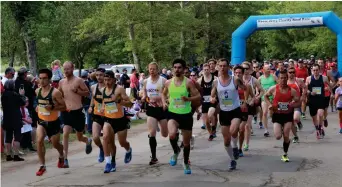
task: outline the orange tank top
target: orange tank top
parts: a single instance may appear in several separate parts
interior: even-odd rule
[[[44,121],[49,122],[55,121],[57,120],[59,116],[58,115],[58,111],[48,111],[46,108],[47,105],[51,105],[54,106],[53,100],[52,98],[52,94],[54,89],[55,88],[51,87],[49,92],[47,96],[46,97],[42,97],[41,92],[42,88],[40,88],[37,98],[38,102],[38,115],[39,119]]]
[[[114,95],[116,87],[116,85],[114,85],[114,86],[111,93],[108,95],[106,95],[106,87],[103,91],[103,99],[104,111],[104,115],[106,118],[115,119],[121,118],[124,117],[124,110],[121,104],[114,102],[113,98],[112,100],[112,95]]]
[[[98,87],[98,84],[97,84],[94,96],[93,95],[94,103],[94,108],[93,112],[95,116],[96,115],[103,116],[103,113],[101,113],[103,99],[103,95],[100,91]]]

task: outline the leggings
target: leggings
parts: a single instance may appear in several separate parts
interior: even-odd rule
[[[20,142],[22,136],[21,135],[21,128],[16,129],[15,127],[15,129],[11,128],[7,128],[6,130],[6,134],[5,143],[9,143],[11,144],[14,136],[14,141],[19,142]]]

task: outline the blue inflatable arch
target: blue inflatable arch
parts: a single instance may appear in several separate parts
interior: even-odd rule
[[[337,35],[337,47],[338,69],[339,72],[342,73],[342,20],[335,14],[331,11],[326,12],[319,12],[311,13],[293,14],[271,15],[251,16],[237,29],[233,32],[232,37],[232,49],[231,64],[236,65],[242,63],[246,58],[246,39],[257,30],[283,29],[294,28],[305,28],[326,26]]]

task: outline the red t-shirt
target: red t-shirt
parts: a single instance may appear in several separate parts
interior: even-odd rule
[[[303,68],[305,67],[301,68],[295,68],[295,74],[296,78],[304,79],[305,80],[309,75],[308,76],[308,72],[307,68]]]

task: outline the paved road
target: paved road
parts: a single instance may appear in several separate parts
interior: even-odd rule
[[[168,139],[161,138],[158,134],[158,143],[157,154],[161,164],[149,166],[150,153],[145,125],[136,128],[129,139],[133,148],[133,159],[131,163],[126,165],[123,160],[124,152],[123,148],[118,147],[117,172],[108,174],[103,174],[104,163],[97,163],[98,149],[94,147],[93,152],[89,155],[85,155],[82,144],[75,143],[83,148],[69,157],[70,169],[57,169],[55,159],[57,155],[55,151],[47,153],[50,157],[47,167],[47,173],[40,177],[34,176],[38,166],[36,157],[33,157],[29,163],[2,163],[2,185],[8,187],[31,186],[42,186],[46,187],[59,186],[87,186],[144,187],[193,187],[206,187],[210,186],[221,187],[231,186],[242,187],[255,187],[259,186],[272,187],[340,187],[342,183],[342,161],[341,157],[342,153],[341,145],[342,141],[342,135],[338,134],[338,122],[336,113],[330,113],[329,118],[329,126],[324,140],[316,140],[310,119],[304,120],[304,129],[299,133],[301,144],[291,144],[289,151],[290,163],[284,163],[279,160],[282,153],[282,141],[276,141],[274,137],[263,138],[263,130],[256,129],[254,124],[254,135],[251,140],[250,151],[245,152],[245,157],[238,159],[238,169],[233,172],[228,172],[228,157],[222,143],[222,136],[219,132],[218,138],[211,142],[207,141],[207,132],[200,129],[201,123],[196,121],[194,128],[194,134],[196,135],[195,148],[190,154],[193,175],[184,176],[181,164],[172,167],[167,164],[172,152]],[[179,163],[183,160],[181,155]]]

